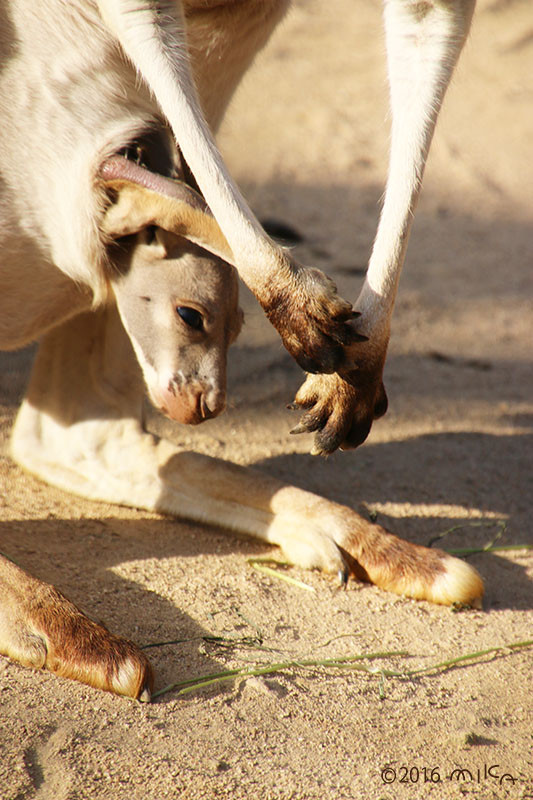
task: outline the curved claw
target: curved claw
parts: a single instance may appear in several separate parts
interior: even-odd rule
[[[344,450],[356,448],[365,441],[370,431],[373,421],[386,413],[388,402],[384,386],[380,378],[376,388],[370,381],[366,385],[363,380],[360,386],[355,386],[339,375],[309,376],[297,394],[295,400],[296,407],[307,408],[306,412],[291,433],[316,432],[315,438],[311,454],[327,456],[339,448]],[[362,373],[358,371],[353,376],[363,377]]]
[[[151,701],[151,691],[149,686],[146,686],[141,693],[138,698],[139,702],[146,703],[150,703]]]
[[[349,570],[347,566],[346,566],[338,571],[338,577],[339,583],[341,588],[346,589],[347,587],[349,576]]]
[[[297,426],[290,431],[294,434],[311,433],[321,430],[327,422],[329,414],[327,409],[317,405],[306,412],[300,420]]]
[[[289,431],[290,435],[298,435],[304,433],[308,433],[310,432],[306,425],[305,425],[301,422],[296,426]]]

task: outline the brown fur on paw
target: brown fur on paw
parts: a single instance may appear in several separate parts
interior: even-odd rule
[[[390,592],[418,600],[424,600],[443,605],[459,604],[481,609],[484,590],[483,582],[478,572],[470,565],[463,561],[437,549],[430,549],[407,542],[383,531],[380,546],[371,552],[366,553],[364,569],[356,559],[350,557],[350,553],[343,550],[343,554],[347,561],[352,574],[358,579],[370,582]]]
[[[150,700],[153,683],[152,669],[144,653],[132,642],[112,634],[101,624],[95,622],[85,615],[56,588],[28,575],[15,565],[5,560],[1,563],[3,595],[0,612],[0,652],[27,666],[47,669],[60,676],[76,680],[97,688],[144,701]]]
[[[301,267],[287,258],[287,263],[280,266],[280,282],[268,288],[260,300],[267,316],[280,335],[286,348],[301,367],[311,373],[334,373],[345,360],[345,347],[367,339],[355,329],[353,321],[356,316],[350,304],[339,296],[332,280],[319,270]]]
[[[94,687],[136,699],[149,700],[153,686],[153,673],[147,658],[135,644],[111,633],[102,625],[88,618],[59,592],[50,587],[51,605],[35,609],[33,624],[45,641],[47,652],[45,667],[56,674],[86,683]]]
[[[372,583],[387,591],[415,599],[446,605],[463,604],[477,608],[481,607],[484,590],[483,582],[478,572],[469,564],[440,550],[417,545],[399,538],[378,525],[372,524],[357,515],[351,510],[340,507],[338,514],[343,519],[339,527],[344,532],[334,538],[352,575],[359,580]]]
[[[356,370],[350,373],[350,382],[339,374],[327,375],[308,375],[296,395],[293,407],[303,408],[305,412],[296,428],[290,433],[316,432],[312,455],[327,455],[339,448],[352,449],[363,443],[369,434],[373,421],[386,413],[388,402],[384,386],[381,378],[376,386],[371,377],[366,377],[363,371]]]

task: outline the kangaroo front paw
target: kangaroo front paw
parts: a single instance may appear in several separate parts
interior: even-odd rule
[[[304,370],[313,373],[333,373],[341,364],[345,358],[344,347],[366,339],[353,328],[352,320],[359,315],[354,313],[351,304],[340,297],[332,280],[319,270],[300,267],[289,261],[281,272],[287,279],[278,284],[269,287],[260,300],[267,316],[279,333],[287,350]]]
[[[380,378],[377,386],[372,382],[362,380],[355,382],[361,376],[357,370],[351,373],[353,384],[339,374],[327,375],[308,375],[297,393],[294,402],[289,408],[306,410],[297,426],[290,432],[294,434],[316,432],[312,455],[329,455],[338,448],[348,449],[357,447],[366,440],[374,420],[385,414],[388,403],[384,385]]]

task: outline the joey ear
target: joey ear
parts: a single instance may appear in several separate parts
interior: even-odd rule
[[[188,239],[199,246],[233,264],[233,254],[217,223],[201,197],[193,189],[183,182],[154,174],[118,155],[106,161],[100,171],[103,186],[112,202],[106,211],[101,226],[103,233],[113,239],[136,233],[153,225]]]
[[[157,249],[159,257],[163,259],[168,256],[169,248],[169,236],[166,231],[156,225],[149,224],[138,231],[138,241],[142,244],[147,245],[155,249]]]
[[[244,313],[240,305],[237,309],[236,314],[232,321],[230,333],[230,337],[229,341],[230,345],[234,343],[237,339],[241,331],[244,324]]]

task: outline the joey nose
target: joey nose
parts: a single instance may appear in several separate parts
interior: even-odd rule
[[[225,391],[205,385],[198,381],[184,383],[179,387],[171,382],[165,390],[160,390],[153,393],[153,399],[157,407],[168,417],[182,424],[197,425],[208,419],[215,417],[225,409]]]
[[[201,395],[200,407],[203,418],[206,419],[213,418],[219,415],[225,409],[226,403],[226,394],[223,390],[211,388]]]

